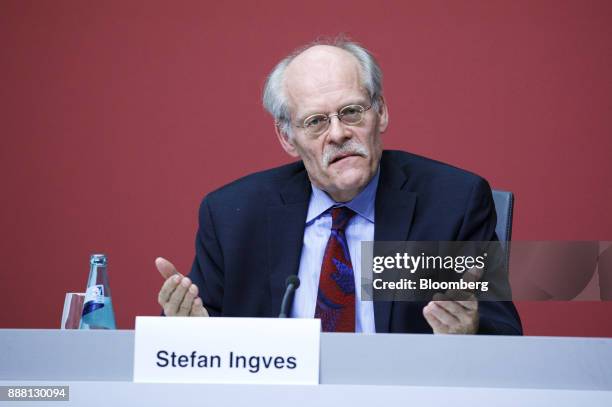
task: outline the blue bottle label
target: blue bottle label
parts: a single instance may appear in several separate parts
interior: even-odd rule
[[[84,316],[100,308],[104,307],[104,285],[95,285],[88,287],[85,296],[83,312],[83,316]]]

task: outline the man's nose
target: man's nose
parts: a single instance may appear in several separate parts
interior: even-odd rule
[[[337,114],[330,116],[329,132],[329,136],[330,140],[336,143],[341,143],[346,139],[351,137],[351,132],[347,125],[342,122],[339,118]]]

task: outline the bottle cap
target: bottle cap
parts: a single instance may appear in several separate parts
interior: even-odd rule
[[[107,264],[107,259],[106,255],[102,254],[92,254],[90,260],[90,264],[95,265],[102,266],[106,266]]]

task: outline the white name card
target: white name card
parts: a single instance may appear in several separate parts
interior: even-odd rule
[[[135,338],[134,382],[151,383],[220,383],[271,384],[304,384],[315,385],[319,383],[320,319],[226,318],[162,317],[136,317]]]

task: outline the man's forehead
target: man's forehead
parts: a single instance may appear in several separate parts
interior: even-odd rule
[[[348,52],[338,47],[319,45],[308,49],[298,56],[290,63],[285,72],[284,86],[288,96],[294,103],[306,99],[313,101],[319,97],[333,96],[338,93],[342,94],[351,89],[361,92],[360,67],[356,58]]]
[[[288,66],[285,72],[285,85],[291,87],[304,82],[325,82],[329,80],[335,81],[351,79],[352,76],[359,75],[359,64],[356,58],[347,51],[337,47],[324,45],[317,45],[306,50],[294,58]]]
[[[346,62],[354,63],[357,62],[354,56],[349,52],[339,47],[327,45],[315,45],[305,50],[295,57],[294,57],[289,66],[300,66],[310,64],[341,63]]]

